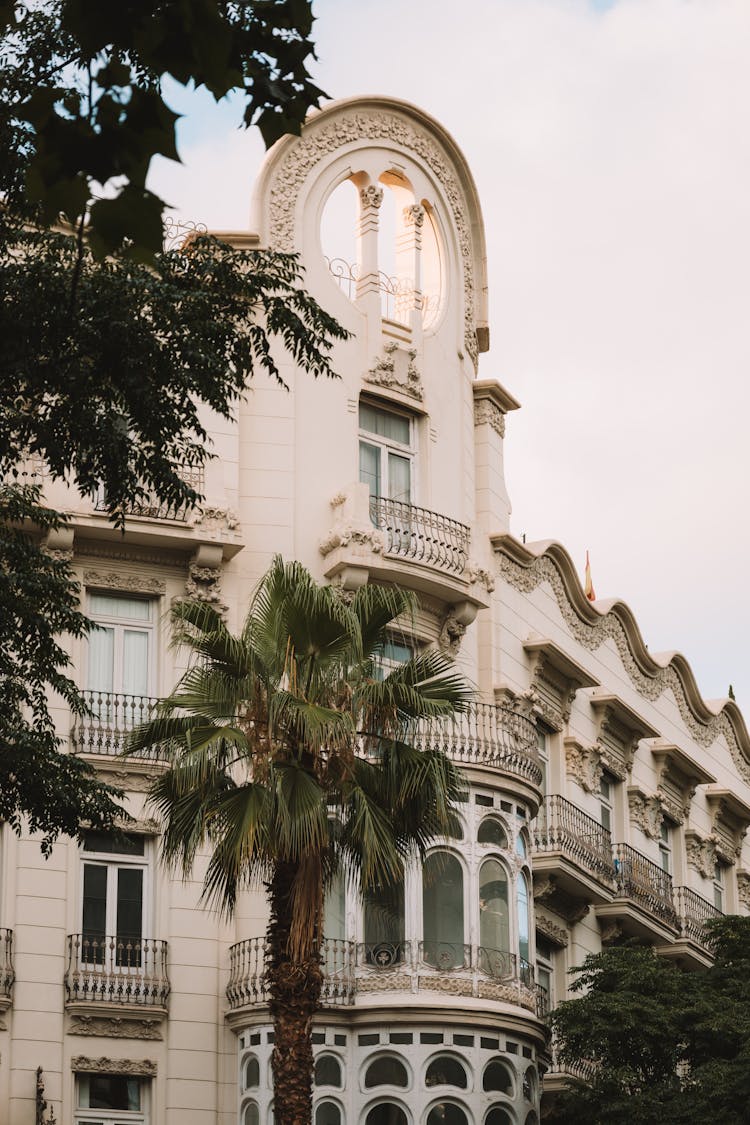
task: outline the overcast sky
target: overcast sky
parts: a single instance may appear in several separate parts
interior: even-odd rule
[[[317,80],[332,98],[378,92],[414,102],[442,121],[463,149],[477,182],[488,241],[491,351],[481,359],[480,377],[497,377],[523,404],[509,420],[505,455],[514,535],[563,541],[581,571],[588,548],[596,593],[625,600],[634,611],[651,653],[678,649],[689,659],[705,699],[724,697],[731,682],[750,724],[750,521],[746,507],[750,455],[750,0],[357,0],[316,0]],[[184,167],[161,161],[152,181],[179,213],[219,229],[246,229],[252,182],[263,153],[259,137],[236,129],[238,110],[174,93],[173,105],[186,111],[179,136]]]

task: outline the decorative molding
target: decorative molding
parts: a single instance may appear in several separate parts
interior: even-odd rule
[[[457,618],[454,607],[450,606],[444,616],[437,640],[438,647],[444,654],[455,658],[459,653],[462,639],[466,632],[467,626]]]
[[[622,937],[623,931],[620,922],[616,919],[599,919],[601,941],[603,945],[608,945],[617,941]]]
[[[420,230],[424,223],[426,213],[424,207],[419,204],[415,203],[403,208],[402,213],[405,227],[414,227]]]
[[[215,605],[217,608],[226,609],[222,601],[221,581],[222,571],[221,566],[202,566],[195,563],[190,563],[188,571],[188,576],[185,586],[185,597]]]
[[[71,1057],[71,1070],[77,1073],[100,1073],[119,1074],[144,1077],[155,1077],[157,1073],[157,1063],[149,1059],[136,1060],[126,1059],[116,1059],[104,1056],[96,1058],[81,1055]]]
[[[716,847],[713,839],[700,836],[696,831],[688,830],[685,834],[686,857],[688,865],[700,873],[703,878],[713,880],[716,861]]]
[[[474,402],[474,423],[475,427],[484,424],[489,424],[494,431],[503,439],[505,435],[505,415],[496,404],[488,398],[482,398]]]
[[[381,554],[385,548],[385,534],[376,528],[367,528],[355,527],[351,522],[334,527],[319,543],[319,550],[324,557],[331,553],[335,548],[347,546],[351,543],[366,545],[376,554]]]
[[[717,858],[726,864],[735,864],[740,856],[744,838],[750,823],[750,808],[730,790],[710,786],[706,793],[707,802],[712,815],[712,830],[711,837],[715,844]]]
[[[492,593],[495,588],[495,576],[488,570],[475,561],[470,559],[467,563],[464,572],[464,578],[472,585],[480,583],[484,586],[488,593]]]
[[[470,996],[472,992],[472,980],[455,976],[430,976],[420,975],[418,979],[418,991],[430,990],[457,996]]]
[[[688,818],[692,800],[699,784],[708,784],[716,780],[708,771],[688,757],[679,747],[660,739],[652,744],[651,751],[657,774],[657,792],[663,808],[671,820],[681,825]]]
[[[471,221],[466,210],[464,195],[451,163],[442,150],[427,134],[410,123],[403,116],[380,109],[373,112],[361,106],[342,112],[327,124],[320,124],[317,118],[312,118],[299,138],[290,143],[272,178],[268,200],[270,249],[288,252],[297,250],[295,231],[297,201],[306,179],[314,167],[327,156],[346,146],[367,141],[384,141],[411,152],[428,166],[441,184],[451,210],[463,267],[464,309],[464,346],[476,369],[478,352],[475,305],[475,285]]]
[[[563,741],[566,765],[566,771],[580,786],[586,793],[598,793],[603,770],[601,748],[597,745],[584,746],[576,738],[566,737]]]
[[[142,767],[138,768],[134,762],[134,768],[119,769],[100,767],[96,770],[98,779],[107,784],[119,789],[134,793],[145,793],[149,792],[157,775],[162,771],[157,769],[152,772],[145,771]]]
[[[118,817],[115,822],[119,828],[127,833],[148,836],[155,836],[161,834],[161,827],[158,821],[152,818],[134,818]]]
[[[537,909],[535,920],[537,932],[541,934],[553,944],[561,948],[567,947],[570,939],[568,931],[557,924]]]
[[[558,885],[555,875],[541,875],[534,872],[533,887],[533,895],[535,903],[542,902],[546,908],[559,916],[571,926],[583,920],[589,912],[590,905],[564,892]]]
[[[76,537],[76,562],[83,566],[86,559],[102,559],[121,562],[133,562],[162,568],[169,567],[184,568],[185,552],[165,548],[158,551],[150,550],[138,544],[130,544],[122,545],[120,540],[117,544],[104,541],[85,540],[80,543]]]
[[[225,529],[233,531],[239,529],[239,519],[232,509],[225,507],[203,506],[196,511],[192,521],[193,525],[201,527],[207,530],[218,530]]]
[[[655,840],[659,838],[663,819],[663,812],[659,796],[647,794],[637,787],[629,787],[627,793],[631,823],[637,827],[650,839]]]
[[[68,1031],[70,1035],[161,1041],[163,1037],[159,1029],[159,1021],[150,1019],[140,1019],[136,1020],[117,1017],[99,1017],[79,1015],[71,1016]]]
[[[363,208],[370,208],[379,209],[382,203],[384,195],[383,189],[374,183],[360,189],[360,201]]]
[[[85,587],[120,591],[143,593],[155,596],[162,596],[166,594],[166,584],[164,580],[149,576],[111,571],[84,570],[83,577],[83,583]]]
[[[750,872],[739,869],[736,873],[738,897],[740,904],[746,908],[750,913]]]
[[[412,978],[409,973],[397,973],[383,972],[366,977],[358,975],[356,986],[358,993],[367,993],[391,991],[400,992],[411,992]]]
[[[364,375],[365,381],[387,389],[398,391],[419,401],[423,400],[423,388],[420,374],[416,365],[417,350],[413,348],[401,348],[396,342],[392,341],[385,344],[382,355]]]

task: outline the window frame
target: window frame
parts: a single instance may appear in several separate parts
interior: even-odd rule
[[[80,1096],[80,1080],[97,1076],[100,1072],[76,1072],[74,1076],[73,1125],[149,1125],[151,1104],[151,1079],[142,1075],[133,1076],[107,1072],[108,1077],[133,1078],[139,1083],[141,1106],[137,1111],[118,1109],[102,1109],[83,1107],[79,1106]]]
[[[386,403],[363,396],[358,401],[358,480],[362,483],[369,483],[362,480],[361,449],[364,444],[378,450],[378,492],[374,494],[370,492],[371,499],[383,499],[414,506],[418,490],[417,472],[418,434],[417,418],[413,413],[390,402]],[[409,440],[408,444],[375,433],[363,427],[361,417],[361,410],[364,406],[384,414],[403,419],[409,425]],[[391,496],[389,454],[402,458],[409,463],[409,492],[408,499]]]
[[[86,690],[108,692],[113,695],[125,695],[137,697],[142,694],[124,690],[124,636],[127,631],[145,634],[147,639],[146,691],[141,697],[148,698],[158,696],[158,687],[156,660],[156,629],[157,623],[156,598],[126,591],[89,589],[86,594],[87,614],[93,622],[113,632],[112,685],[110,689],[92,687],[91,640],[85,645],[84,678]],[[124,602],[141,602],[148,606],[148,619],[122,616],[95,609],[93,600],[98,597],[107,597]]]
[[[90,867],[105,868],[107,872],[106,883],[104,938],[119,938],[117,931],[117,915],[119,870],[140,870],[143,875],[141,887],[141,943],[149,937],[152,920],[151,913],[152,857],[151,840],[143,835],[144,855],[131,855],[125,852],[85,850],[82,842],[79,848],[80,864],[79,898],[80,904],[78,915],[80,922],[80,933],[84,936],[85,868]],[[79,956],[81,964],[93,965],[102,963],[83,959],[85,951],[82,945]],[[133,965],[134,971],[140,971],[140,966]],[[117,965],[118,971],[122,971],[125,966]]]

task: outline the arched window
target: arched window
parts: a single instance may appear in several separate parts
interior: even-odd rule
[[[243,1125],[260,1125],[260,1119],[258,1105],[254,1102],[250,1102],[245,1106],[243,1120]]]
[[[484,1125],[513,1125],[512,1119],[509,1113],[502,1107],[496,1106],[491,1108],[485,1120]]]
[[[404,885],[402,879],[396,885],[376,891],[367,892],[364,897],[364,924],[365,958],[368,963],[385,968],[403,961],[405,924],[404,919]]]
[[[342,940],[346,939],[346,905],[345,882],[341,875],[337,875],[327,890],[324,903],[324,918],[323,929],[324,937],[328,939]]]
[[[469,1125],[467,1115],[461,1107],[453,1103],[446,1102],[442,1102],[430,1109],[426,1125]]]
[[[513,1096],[514,1085],[512,1073],[507,1064],[500,1059],[492,1059],[484,1069],[482,1085],[485,1092],[499,1092],[511,1097]]]
[[[519,944],[519,953],[521,960],[528,963],[530,954],[529,936],[530,932],[529,899],[528,881],[525,875],[522,871],[517,878],[517,897]],[[523,964],[520,969],[523,971]]]
[[[535,1069],[529,1066],[524,1073],[523,1082],[523,1095],[525,1099],[532,1102],[535,1100],[537,1088],[537,1078]]]
[[[441,1085],[454,1086],[465,1090],[468,1084],[466,1070],[462,1063],[457,1059],[448,1055],[444,1055],[432,1060],[427,1069],[425,1077],[425,1085],[429,1087]]]
[[[447,852],[435,852],[428,856],[423,869],[423,955],[426,962],[446,969],[464,966],[464,931],[463,872],[459,859]]]
[[[382,1085],[386,1085],[406,1088],[408,1084],[408,1075],[405,1065],[397,1058],[388,1055],[376,1058],[367,1068],[364,1085],[367,1089]]]
[[[322,1054],[315,1059],[314,1078],[315,1086],[333,1086],[339,1088],[343,1086],[340,1060],[333,1055],[327,1054]]]
[[[494,965],[491,951],[506,952],[510,951],[510,936],[508,894],[508,880],[505,868],[497,859],[488,859],[481,866],[479,876],[479,935],[481,948],[486,951],[482,960],[485,971],[493,971],[489,966]],[[497,965],[498,971],[492,975],[506,975],[509,966]]]
[[[477,834],[477,841],[479,844],[490,845],[503,849],[508,849],[508,838],[505,829],[499,820],[494,817],[486,817],[480,824]]]
[[[525,834],[522,830],[518,835],[516,841],[516,853],[523,859],[527,858],[528,848]]]
[[[527,1115],[525,1122],[525,1125],[538,1125],[538,1118],[536,1113],[532,1112]]]
[[[329,1102],[325,1102],[318,1105],[315,1112],[315,1125],[342,1125],[342,1117],[340,1108],[335,1103]]]
[[[251,1056],[245,1061],[244,1074],[244,1089],[251,1089],[259,1087],[259,1064],[258,1060],[255,1056]]]
[[[384,1102],[373,1107],[368,1113],[366,1119],[366,1125],[408,1125],[406,1114],[400,1107],[392,1103]]]

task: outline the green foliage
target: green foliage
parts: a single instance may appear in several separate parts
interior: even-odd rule
[[[157,154],[179,161],[175,139],[176,116],[162,98],[162,78],[168,76],[185,85],[204,86],[217,101],[235,90],[244,97],[243,125],[259,125],[267,146],[288,132],[298,133],[309,109],[317,105],[322,93],[311,81],[306,67],[314,52],[310,37],[313,20],[310,0],[118,0],[117,4],[95,0],[0,0],[0,175],[0,194],[15,212],[36,213],[44,225],[53,224],[61,213],[74,225],[87,216],[92,248],[101,257],[121,250],[136,260],[151,261],[161,247],[164,201],[145,187],[151,161]]]
[[[559,1125],[596,1125],[605,1119],[615,1125],[701,1125],[709,1120],[734,1125],[746,1122],[750,1091],[750,917],[726,916],[708,923],[715,954],[714,965],[704,972],[685,973],[647,949],[629,946],[612,948],[588,957],[576,974],[572,990],[582,995],[560,1005],[552,1014],[551,1021],[561,1061],[588,1070],[590,1081],[575,1083],[559,1100],[549,1120]]]

